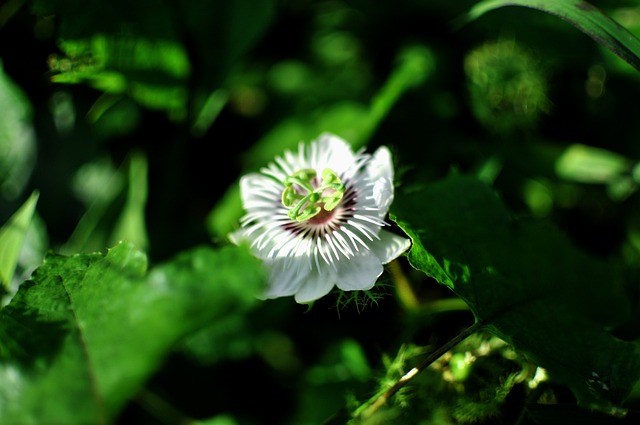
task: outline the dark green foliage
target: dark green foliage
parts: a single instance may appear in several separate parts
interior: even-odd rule
[[[491,189],[477,179],[455,175],[434,185],[402,191],[397,197],[393,212],[399,226],[412,237],[413,245],[409,258],[411,264],[449,287],[469,304],[477,319],[486,324],[491,331],[512,344],[549,372],[555,379],[570,386],[581,404],[602,409],[613,409],[627,397],[640,375],[640,346],[614,338],[607,330],[628,320],[630,306],[619,264],[600,261],[579,251],[558,231],[542,223],[513,220]],[[426,208],[437,203],[438,208]]]
[[[451,0],[397,1],[200,0],[136,1],[17,0],[0,4],[0,425],[56,424],[363,425],[616,424],[636,423],[640,410],[640,165],[640,123],[637,119],[640,9],[634,1]],[[387,266],[372,291],[332,293],[308,306],[287,298],[262,300],[255,297],[268,279],[261,263],[227,239],[243,214],[238,184],[239,178],[323,132],[334,132],[358,150],[389,146],[395,166],[396,193],[387,230],[412,238],[411,250]]]

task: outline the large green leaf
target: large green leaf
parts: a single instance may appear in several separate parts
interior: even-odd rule
[[[537,222],[515,221],[490,187],[472,177],[453,175],[445,180],[426,186],[398,191],[392,210],[392,217],[414,242],[408,257],[412,265],[447,286],[468,303],[477,319],[485,323],[489,330],[512,344],[549,372],[554,379],[570,387],[582,405],[613,412],[628,395],[640,375],[640,350],[636,344],[617,339],[608,331],[628,318],[629,303],[624,294],[622,270],[614,263],[592,258],[578,249],[561,233],[550,226]]]
[[[3,383],[0,387],[0,422],[14,424],[97,424],[110,422],[157,368],[171,349],[183,338],[213,320],[217,320],[232,312],[247,308],[256,300],[255,294],[263,280],[262,268],[250,254],[235,247],[224,248],[218,251],[203,247],[182,254],[170,262],[147,271],[147,258],[130,244],[122,243],[109,250],[105,256],[100,253],[67,257],[51,254],[29,281],[23,284],[9,305],[0,311],[0,376]]]
[[[521,6],[540,10],[555,15],[568,22],[623,59],[635,68],[640,71],[640,40],[630,32],[590,3],[582,0],[484,0],[473,6],[463,19],[466,22],[476,19],[488,12],[506,6]]]

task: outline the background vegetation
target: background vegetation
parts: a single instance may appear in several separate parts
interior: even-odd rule
[[[493,1],[403,0],[384,2],[325,0],[134,1],[8,0],[0,2],[0,213],[0,268],[3,302],[0,312],[0,423],[7,424],[396,424],[497,424],[634,423],[640,414],[640,237],[639,194],[640,123],[634,105],[640,97],[640,8],[634,0]],[[290,298],[259,301],[252,295],[266,280],[258,261],[226,239],[241,215],[237,178],[326,130],[342,136],[356,148],[391,147],[396,165],[397,193],[390,215],[396,231],[412,236],[412,250],[389,266],[371,293],[333,293],[308,308]],[[404,385],[396,383],[415,366],[421,370]]]

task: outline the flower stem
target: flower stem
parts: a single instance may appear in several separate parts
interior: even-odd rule
[[[354,414],[354,419],[366,420],[373,415],[390,400],[393,395],[395,394],[420,372],[426,368],[451,349],[471,335],[480,329],[483,325],[482,321],[477,321],[466,328],[442,346],[433,352],[418,365],[413,368],[396,382],[396,383],[370,403],[361,406]]]
[[[416,311],[420,306],[420,302],[412,288],[409,280],[402,269],[402,267],[397,258],[395,259],[387,264],[387,268],[395,285],[397,295],[400,301],[405,308],[410,311]]]

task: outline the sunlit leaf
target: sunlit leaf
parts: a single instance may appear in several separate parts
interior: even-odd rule
[[[521,6],[540,10],[559,17],[568,22],[623,59],[635,68],[640,71],[640,40],[630,32],[593,5],[583,0],[559,0],[555,1],[541,0],[486,0],[480,2],[472,7],[461,21],[468,22],[476,19],[490,11],[507,6]]]
[[[399,191],[392,209],[394,219],[414,241],[408,258],[412,265],[450,288],[469,304],[477,319],[487,324],[490,330],[513,345],[547,370],[553,378],[571,388],[581,404],[614,413],[640,376],[640,351],[636,344],[620,340],[609,333],[610,328],[628,319],[630,304],[623,291],[623,276],[619,264],[590,257],[573,246],[558,230],[539,222],[515,221],[492,189],[475,178],[453,175],[445,180],[429,185]]]
[[[566,148],[558,159],[555,164],[556,173],[561,177],[566,179],[584,183],[608,183],[617,178],[624,173],[628,173],[631,171],[633,164],[631,160],[617,153],[603,149],[580,144],[572,144]]]
[[[202,247],[183,253],[171,261],[147,271],[147,258],[128,242],[113,247],[106,255],[99,254],[77,255],[69,257],[50,255],[29,281],[23,284],[11,303],[0,311],[0,376],[7,385],[0,386],[0,423],[62,423],[66,424],[109,423],[158,367],[177,342],[211,321],[220,319],[230,313],[249,308],[256,300],[255,295],[263,280],[262,268],[247,252],[233,247],[218,250]]]
[[[31,194],[31,195],[14,215],[0,229],[0,285],[8,290],[17,265],[19,255],[33,216],[39,195],[38,191]]]
[[[177,113],[186,108],[186,95],[185,80],[190,72],[190,64],[185,51],[178,43],[166,40],[148,39],[143,36],[94,34],[91,38],[64,40],[59,45],[65,56],[52,56],[49,61],[50,68],[57,73],[52,76],[52,82],[71,84],[86,83],[111,95],[127,94],[144,106],[153,109],[173,111]]]

